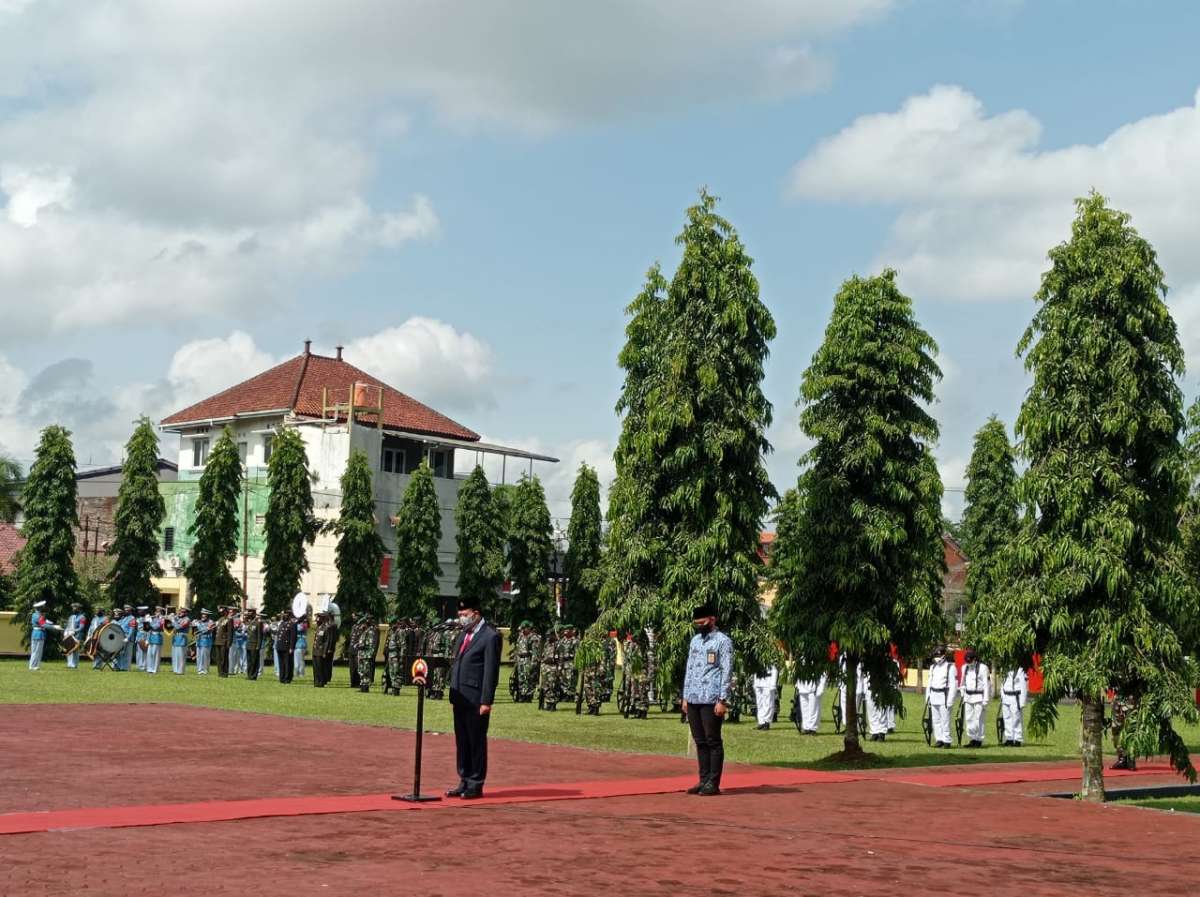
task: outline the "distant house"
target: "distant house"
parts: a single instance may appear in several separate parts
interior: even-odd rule
[[[25,546],[26,542],[15,525],[0,522],[0,575],[11,575],[15,570],[15,558],[18,552]]]
[[[394,518],[411,475],[424,459],[430,461],[442,510],[442,538],[438,556],[443,573],[438,585],[444,598],[454,595],[457,576],[455,510],[462,477],[455,459],[459,452],[468,464],[486,454],[519,459],[532,467],[533,461],[556,462],[555,458],[505,446],[483,443],[474,431],[345,361],[340,346],[333,357],[314,354],[307,340],[302,353],[270,369],[164,418],[161,429],[179,435],[178,481],[160,486],[168,507],[160,560],[167,574],[157,584],[169,601],[192,603],[182,572],[194,541],[189,530],[194,519],[197,488],[211,449],[226,426],[231,429],[247,472],[242,529],[244,550],[232,569],[236,578],[244,583],[250,605],[260,606],[263,591],[261,565],[268,494],[267,469],[275,436],[284,428],[297,430],[305,443],[317,515],[327,520],[337,517],[341,501],[340,480],[352,450],[364,451],[373,470],[377,525],[389,556],[394,552]],[[336,592],[335,536],[322,534],[308,552],[310,569],[303,577],[302,588],[311,594]],[[388,556],[380,573],[380,588],[394,590],[396,576]]]

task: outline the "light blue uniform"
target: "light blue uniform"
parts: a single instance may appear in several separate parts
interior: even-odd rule
[[[87,639],[90,640],[92,636],[111,621],[110,617],[101,611],[93,620],[88,629]],[[103,662],[98,651],[96,651],[92,668],[97,670],[101,668]]]
[[[246,626],[243,620],[239,615],[234,624],[233,639],[230,650],[229,669],[231,675],[245,674],[247,659],[247,644],[248,638]]]
[[[66,632],[73,635],[82,646],[85,637],[84,629],[87,623],[87,617],[81,613],[73,613],[68,618],[66,626]],[[74,669],[78,667],[79,649],[68,653],[66,659],[67,668]]]
[[[176,615],[173,619],[175,630],[172,636],[172,672],[178,675],[183,675],[186,670],[186,654],[188,639],[188,630],[190,626],[189,618],[185,615]]]
[[[294,651],[294,677],[303,677],[304,673],[304,668],[305,656],[307,648],[307,640],[306,636],[308,629],[308,624],[306,620],[301,620],[297,622],[296,637],[296,641]]]
[[[130,612],[120,618],[119,624],[125,635],[126,641],[123,649],[118,656],[117,669],[121,671],[129,671],[132,659],[138,627],[137,618]]]
[[[149,630],[147,639],[148,643],[145,653],[145,672],[152,674],[157,674],[163,642],[163,618],[156,614],[148,619]]]
[[[34,671],[39,670],[45,644],[46,633],[45,628],[48,622],[44,614],[40,610],[34,609],[31,615],[31,625],[29,670]]]
[[[213,621],[206,619],[201,619],[191,624],[197,633],[196,653],[196,671],[198,675],[207,675],[213,646],[215,625]]]

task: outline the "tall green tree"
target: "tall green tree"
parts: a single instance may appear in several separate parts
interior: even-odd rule
[[[265,546],[262,563],[264,579],[264,609],[269,614],[275,614],[288,607],[299,588],[302,574],[309,569],[306,547],[313,542],[320,527],[314,515],[310,473],[303,439],[295,429],[284,428],[275,438],[268,468],[269,497],[265,523]]]
[[[891,644],[906,658],[919,657],[942,632],[940,601],[943,554],[940,541],[942,485],[930,449],[938,437],[938,426],[927,410],[940,374],[935,358],[937,346],[915,319],[911,300],[897,288],[894,270],[874,277],[848,279],[838,292],[824,339],[802,379],[800,427],[814,445],[803,457],[797,487],[782,502],[772,575],[779,592],[772,609],[772,626],[796,659],[798,677],[814,678],[825,672],[835,682],[841,675],[837,664],[829,659],[829,644],[836,642],[846,660],[847,719],[844,747],[848,755],[859,752],[855,671],[861,662],[879,703],[900,707],[898,671],[891,659]]]
[[[69,611],[69,605],[78,595],[78,583],[74,566],[75,530],[79,525],[76,501],[76,464],[69,431],[55,424],[43,430],[22,494],[24,517],[22,533],[27,542],[20,553],[16,576],[16,595],[15,608],[22,623],[24,644],[29,644],[31,612],[35,602],[46,601],[46,615],[55,621]],[[51,639],[46,650],[50,653],[58,642]]]
[[[16,460],[7,456],[0,454],[0,523],[13,523],[20,508],[20,486],[22,475],[21,467]]]
[[[507,537],[509,556],[509,571],[514,588],[508,622],[513,626],[527,618],[538,628],[547,627],[556,615],[548,579],[551,554],[553,528],[542,485],[536,476],[523,475],[514,492]]]
[[[966,539],[962,546],[970,562],[966,587],[968,605],[971,611],[982,601],[986,607],[986,597],[1002,585],[1004,580],[1003,566],[1005,553],[1017,537],[1020,525],[1015,454],[1003,423],[994,414],[975,435],[972,455],[966,470],[967,482],[963,523]],[[973,618],[968,620],[968,632],[974,632]]]
[[[568,544],[563,571],[567,579],[566,596],[566,613],[571,622],[580,627],[588,627],[596,620],[601,557],[602,527],[599,479],[595,469],[584,463],[580,466],[571,495],[571,515],[567,530]]]
[[[343,629],[348,632],[353,612],[368,611],[377,616],[383,614],[385,601],[379,585],[379,574],[384,554],[384,544],[378,532],[378,524],[376,519],[371,466],[365,453],[355,449],[351,454],[340,481],[342,501],[338,519],[331,529],[339,536],[335,554],[335,562],[338,572],[338,586],[335,599],[342,613]]]
[[[1132,227],[1129,216],[1108,207],[1096,193],[1078,201],[1070,239],[1049,251],[1050,266],[1035,297],[1039,306],[1017,349],[1034,378],[1015,424],[1020,450],[1028,465],[1017,492],[1037,513],[1013,550],[1011,583],[992,598],[985,635],[989,652],[1006,664],[1023,663],[1034,651],[1042,655],[1043,690],[1032,702],[1030,732],[1043,734],[1057,722],[1059,701],[1073,692],[1081,706],[1082,797],[1103,801],[1104,700],[1109,687],[1136,704],[1122,732],[1122,745],[1132,756],[1167,752],[1176,768],[1196,778],[1186,746],[1173,727],[1173,718],[1197,721],[1194,694],[1198,671],[1180,635],[1197,618],[1196,590],[1171,567],[1178,538],[1178,515],[1188,488],[1179,432],[1185,420],[1177,379],[1185,362],[1174,322],[1164,301],[1164,277],[1151,246]]]
[[[438,555],[442,532],[440,503],[436,491],[432,470],[426,458],[413,473],[406,489],[399,509],[395,528],[396,548],[395,557],[398,577],[396,612],[403,616],[414,616],[430,619],[436,614],[436,600],[440,592],[438,580],[442,573]]]
[[[158,440],[150,420],[142,415],[126,446],[114,518],[115,537],[107,552],[115,559],[109,580],[109,589],[115,598],[132,605],[154,607],[159,601],[159,595],[150,578],[163,575],[158,561],[159,535],[165,516],[165,503],[159,490],[157,474]]]
[[[213,607],[237,602],[241,587],[229,568],[238,556],[241,543],[241,510],[243,503],[243,468],[232,432],[227,426],[209,454],[199,484],[194,520],[188,531],[195,540],[185,571],[192,592],[204,606]]]
[[[656,628],[661,687],[675,687],[681,680],[696,604],[713,604],[722,628],[730,633],[748,672],[759,670],[776,659],[776,649],[763,622],[759,602],[759,576],[764,572],[757,552],[761,527],[774,493],[763,458],[772,449],[766,437],[773,411],[762,390],[763,368],[776,328],[770,312],[761,301],[750,258],[731,224],[715,212],[716,199],[703,190],[676,242],[682,249],[682,260],[668,284],[657,267],[651,268],[645,287],[628,308],[627,341],[618,359],[626,378],[617,408],[624,417],[616,454],[617,480],[610,496],[610,530],[607,548],[600,628]]]
[[[505,567],[504,554],[505,530],[495,498],[482,467],[476,466],[461,485],[455,511],[458,576],[457,587],[460,596],[480,600],[485,615],[490,619],[495,617],[497,591],[503,582]]]

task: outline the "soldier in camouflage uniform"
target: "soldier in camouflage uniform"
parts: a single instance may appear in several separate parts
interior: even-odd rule
[[[539,709],[555,711],[559,696],[558,669],[557,659],[558,641],[560,633],[557,628],[547,633],[542,647],[540,667],[539,690],[540,695]]]
[[[385,645],[385,668],[384,693],[399,696],[403,680],[403,672],[402,655],[404,636],[404,620],[394,619],[389,628]]]
[[[351,626],[344,645],[344,652],[348,668],[351,688],[359,688],[360,686],[357,657],[357,643],[361,633],[361,624],[362,614],[356,611],[351,614]]]
[[[648,625],[644,630],[645,639],[644,644],[644,652],[645,674],[647,694],[647,703],[656,703],[658,699],[658,654],[655,631]]]
[[[360,692],[368,693],[374,679],[375,662],[379,639],[378,627],[374,618],[370,613],[365,613],[360,621],[359,626],[359,635],[356,645],[356,657]]]
[[[740,722],[740,718],[743,713],[754,715],[757,702],[753,682],[754,677],[747,674],[739,663],[735,668],[731,678],[730,691],[733,705],[729,708],[728,721],[734,723]]]
[[[525,620],[520,625],[520,630],[512,649],[512,656],[514,660],[514,701],[521,703],[531,702],[538,686],[540,666],[541,638],[533,628],[531,621]]]
[[[601,695],[602,702],[607,702],[612,700],[615,682],[615,677],[617,653],[617,631],[611,630],[604,642],[603,677]]]
[[[604,691],[606,680],[605,658],[601,657],[598,661],[588,664],[583,671],[582,699],[589,715],[599,715],[601,705],[604,701]]]
[[[1132,770],[1136,769],[1136,758],[1128,755],[1121,746],[1120,739],[1121,733],[1125,725],[1127,716],[1136,709],[1136,699],[1130,698],[1114,691],[1111,727],[1112,738],[1117,757],[1111,768]]]
[[[577,696],[577,673],[575,665],[575,657],[578,648],[579,640],[574,627],[568,624],[563,626],[562,636],[559,640],[556,655],[558,667],[557,675],[559,700],[573,703]]]
[[[459,630],[455,620],[448,620],[430,629],[426,635],[426,657],[431,660],[430,666],[429,685],[426,693],[427,697],[438,700],[443,698],[448,679],[450,655],[454,640]]]
[[[628,632],[623,645],[624,660],[623,673],[628,690],[628,704],[625,716],[646,719],[649,705],[649,683],[647,675],[646,653],[644,648],[640,645],[633,632]]]

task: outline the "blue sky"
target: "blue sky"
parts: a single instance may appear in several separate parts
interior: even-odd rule
[[[1198,4],[990,0],[754,2],[616,2],[601,10],[533,0],[498,4],[363,4],[362,15],[286,4],[129,3],[77,17],[53,2],[0,3],[0,250],[0,372],[11,386],[0,405],[0,447],[26,458],[38,425],[61,418],[76,431],[81,460],[109,461],[138,412],[159,416],[297,351],[310,336],[321,350],[347,342],[347,357],[488,436],[557,453],[566,463],[544,473],[558,513],[580,459],[610,469],[624,309],[653,260],[672,268],[684,209],[707,184],[755,257],[763,297],[779,323],[766,384],[777,411],[771,472],[781,490],[791,483],[801,444],[792,403],[842,279],[892,264],[943,351],[940,460],[947,486],[959,487],[972,433],[994,410],[1011,425],[1026,382],[1012,350],[1029,317],[1045,250],[1067,233],[1073,196],[1093,185],[1124,209],[1160,250],[1189,358],[1200,357],[1200,263],[1192,249],[1200,218]]]

